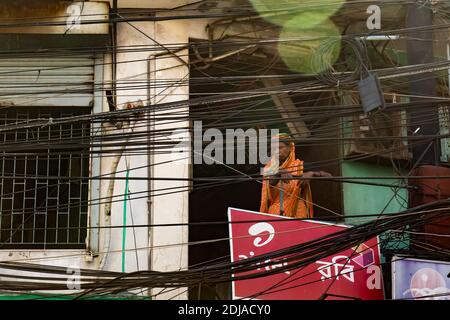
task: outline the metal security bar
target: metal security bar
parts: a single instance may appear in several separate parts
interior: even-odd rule
[[[0,133],[0,168],[1,172],[0,187],[0,249],[65,249],[86,248],[85,240],[87,232],[89,180],[81,178],[89,176],[89,146],[90,122],[76,122],[65,124],[54,124]],[[19,107],[0,110],[0,126],[22,123],[32,120],[65,117],[91,113],[90,108],[65,108]]]

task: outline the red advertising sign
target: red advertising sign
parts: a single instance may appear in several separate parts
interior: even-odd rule
[[[315,300],[321,298],[326,291],[326,299],[349,299],[380,300],[384,299],[378,238],[374,237],[359,246],[343,251],[301,268],[258,278],[233,281],[232,288],[233,299],[291,300]],[[303,243],[343,230],[349,226],[306,220],[294,220],[278,216],[243,210],[239,209],[229,208],[228,214],[230,222],[230,244],[232,261],[239,261]],[[248,271],[254,273],[274,269],[287,264],[282,257],[275,261],[265,260],[269,264],[261,268],[255,267],[255,271]]]

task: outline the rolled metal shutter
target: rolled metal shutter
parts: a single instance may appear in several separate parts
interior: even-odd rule
[[[93,105],[94,93],[94,57],[90,56],[71,56],[72,57],[38,58],[20,58],[6,59],[0,58],[0,107],[13,106],[63,106],[90,107]]]

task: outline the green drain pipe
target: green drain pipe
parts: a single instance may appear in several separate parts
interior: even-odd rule
[[[126,234],[127,224],[126,226],[127,220],[127,203],[128,195],[129,175],[129,171],[128,169],[126,173],[125,184],[124,200],[123,211],[123,222],[122,243],[122,272],[125,272],[125,259],[126,247],[125,249],[126,243]]]

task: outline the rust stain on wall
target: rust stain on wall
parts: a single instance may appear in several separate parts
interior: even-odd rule
[[[67,15],[66,10],[69,5],[74,2],[69,1],[49,0],[43,0],[35,1],[23,0],[7,1],[3,0],[0,9],[0,17],[3,19],[11,19],[11,23],[14,23],[16,19],[21,19],[25,18],[30,19],[38,17],[52,17],[65,16]]]
[[[104,2],[92,2],[57,0],[41,0],[37,1],[25,0],[16,0],[14,1],[0,0],[0,18],[2,21],[0,24],[0,33],[18,34],[21,33],[32,33],[36,34],[43,33],[65,33],[70,17],[86,14],[93,20],[97,19],[106,20],[108,19],[109,4]],[[77,32],[74,27],[73,33],[107,33],[107,25],[103,24],[91,24],[83,26],[83,31]],[[76,14],[74,9],[67,10],[74,4],[79,5],[81,12]],[[98,13],[98,15],[93,15],[93,13]],[[42,24],[38,26],[35,24]]]

